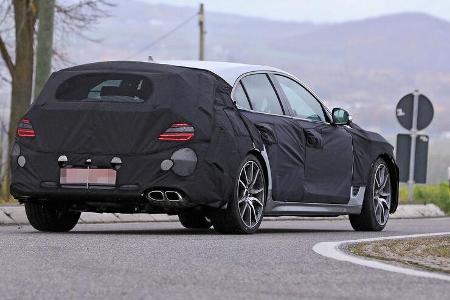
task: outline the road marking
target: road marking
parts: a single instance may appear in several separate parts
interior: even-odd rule
[[[366,242],[394,239],[402,239],[420,237],[424,237],[446,235],[450,235],[450,232],[444,232],[440,233],[420,234],[411,235],[384,237],[342,241],[336,242],[322,242],[318,243],[313,246],[313,251],[323,256],[364,266],[383,270],[393,272],[400,273],[412,276],[422,277],[450,281],[450,276],[443,274],[407,268],[397,266],[371,259],[367,259],[347,253],[342,250],[341,249],[343,245],[351,243]]]

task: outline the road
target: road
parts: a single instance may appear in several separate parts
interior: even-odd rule
[[[309,298],[420,299],[446,299],[450,293],[450,283],[440,280],[415,277],[368,268],[323,257],[312,251],[314,244],[324,241],[334,241],[394,235],[450,231],[450,218],[431,219],[391,220],[384,232],[378,233],[353,232],[347,220],[279,221],[264,222],[258,234],[246,236],[240,235],[219,235],[212,232],[194,232],[183,229],[178,223],[168,222],[139,224],[79,225],[70,234],[52,234],[40,233],[27,226],[20,229],[14,226],[0,226],[0,299],[90,299],[94,298],[161,299],[289,299]]]

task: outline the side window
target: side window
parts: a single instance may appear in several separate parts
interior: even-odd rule
[[[238,106],[248,109],[251,109],[248,98],[243,88],[241,83],[239,83],[236,87],[234,93],[234,100]]]
[[[241,82],[249,98],[252,107],[255,111],[282,115],[283,111],[278,98],[268,77],[264,74],[257,74],[244,77]]]
[[[280,85],[290,104],[293,111],[294,116],[305,119],[308,119],[314,121],[326,121],[324,114],[322,106],[316,98],[302,86],[293,80],[287,77],[280,75],[275,75]]]

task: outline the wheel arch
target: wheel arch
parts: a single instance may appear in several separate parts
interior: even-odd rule
[[[267,202],[269,202],[272,198],[272,178],[269,159],[267,155],[267,153],[265,147],[264,146],[262,150],[261,151],[255,148],[249,151],[248,154],[251,154],[255,156],[259,161],[263,167],[264,173],[266,180],[267,195],[266,200],[266,208],[267,206]]]
[[[390,209],[390,213],[394,213],[396,210],[398,206],[399,188],[399,171],[398,167],[395,162],[393,157],[386,153],[384,153],[379,155],[377,159],[382,158],[386,163],[391,176],[391,184],[393,197],[391,198],[392,200]]]

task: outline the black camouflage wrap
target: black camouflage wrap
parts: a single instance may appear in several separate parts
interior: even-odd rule
[[[278,117],[269,122],[250,116],[250,112],[240,112],[231,100],[231,86],[213,73],[204,70],[151,63],[133,62],[105,62],[83,65],[58,71],[51,76],[43,90],[26,114],[36,133],[36,138],[16,138],[16,144],[20,146],[20,154],[26,157],[27,161],[23,169],[16,164],[18,153],[13,154],[11,163],[12,171],[11,194],[25,202],[27,198],[54,199],[99,199],[118,200],[141,199],[146,190],[159,187],[171,188],[182,191],[190,201],[196,204],[220,207],[226,203],[233,193],[239,164],[250,151],[261,152],[265,146],[270,160],[273,182],[273,197],[278,201],[320,201],[320,190],[335,203],[346,203],[349,199],[349,185],[366,185],[371,165],[378,156],[385,155],[392,159],[392,147],[379,135],[366,132],[358,127],[339,129],[341,138],[327,138],[328,125],[299,123],[290,118]],[[141,103],[84,102],[56,100],[55,93],[58,87],[68,79],[80,74],[104,72],[135,74],[147,77],[152,83],[152,93],[149,99]],[[68,189],[59,187],[60,168],[57,162],[59,155],[67,155],[69,165],[83,166],[87,158],[92,159],[92,166],[109,168],[112,157],[121,157],[123,164],[118,171],[116,187],[112,190],[96,189]],[[163,171],[160,167],[162,161],[171,157],[174,151],[186,147],[193,149],[198,159],[194,174],[187,176],[179,176],[170,171]],[[158,141],[158,136],[173,124],[179,122],[191,123],[195,129],[195,139],[184,143]],[[346,153],[353,153],[354,159],[348,154],[343,155],[341,161],[321,156],[320,150],[325,147],[340,149]],[[344,176],[336,176],[335,168],[349,170]],[[56,187],[45,186],[47,182],[57,183]],[[343,143],[345,139],[352,139],[352,143]],[[330,170],[327,174],[322,173],[325,167]]]

